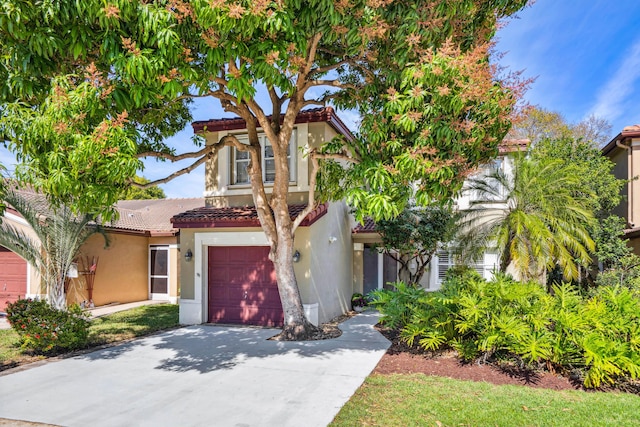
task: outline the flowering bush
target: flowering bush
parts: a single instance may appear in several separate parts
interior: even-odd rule
[[[43,300],[23,299],[7,305],[7,317],[12,327],[21,336],[22,347],[45,353],[57,350],[67,350],[76,349],[84,346],[87,340],[89,323],[86,313],[77,305],[70,306],[67,311],[56,309]]]

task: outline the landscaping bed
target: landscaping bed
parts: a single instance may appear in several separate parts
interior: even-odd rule
[[[139,307],[91,320],[87,345],[79,352],[129,340],[163,330],[171,329],[179,326],[178,319],[178,305],[166,304],[159,304]],[[20,348],[18,335],[13,329],[0,330],[0,371],[6,370],[52,357],[64,356],[78,352],[64,352],[41,354]]]
[[[375,369],[374,373],[385,375],[392,374],[411,374],[415,373],[463,380],[482,381],[498,385],[519,385],[556,390],[584,389],[579,381],[572,382],[568,378],[542,371],[535,371],[505,364],[501,365],[495,364],[464,363],[454,351],[429,352],[417,347],[411,347],[399,339],[399,333],[394,330],[377,325],[377,329],[393,343]]]

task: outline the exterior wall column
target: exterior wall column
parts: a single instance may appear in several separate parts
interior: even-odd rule
[[[353,286],[352,293],[363,293],[363,267],[364,245],[363,243],[353,243]]]

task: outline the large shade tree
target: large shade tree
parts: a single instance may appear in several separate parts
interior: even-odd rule
[[[518,95],[498,79],[488,61],[488,43],[499,19],[520,10],[528,0],[444,0],[428,1],[360,0],[144,1],[140,0],[29,2],[0,0],[0,91],[1,131],[24,164],[18,174],[57,199],[88,211],[104,212],[141,166],[139,158],[155,158],[171,161],[193,158],[193,164],[149,185],[161,183],[197,167],[223,145],[249,153],[251,189],[262,227],[269,242],[284,311],[284,337],[300,338],[308,334],[312,327],[305,319],[292,264],[293,234],[306,214],[314,208],[316,175],[322,164],[328,171],[321,180],[324,198],[347,197],[358,210],[358,215],[389,216],[399,213],[412,195],[422,202],[449,197],[459,189],[465,173],[479,162],[497,154],[497,144],[509,128],[508,116]],[[360,137],[309,154],[313,166],[309,205],[294,221],[289,217],[287,203],[289,179],[287,149],[296,117],[302,108],[329,103],[366,112]],[[179,152],[165,144],[165,138],[183,128],[191,118],[188,104],[198,97],[215,97],[224,109],[246,120],[249,143],[244,144],[230,134],[212,145]],[[276,168],[272,192],[267,195],[262,180],[259,128],[272,145]],[[352,166],[336,171],[336,161]],[[258,103],[258,89],[268,95]]]

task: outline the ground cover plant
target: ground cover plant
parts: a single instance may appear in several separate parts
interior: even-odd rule
[[[534,282],[520,283],[505,275],[499,274],[491,281],[486,281],[473,271],[450,274],[439,292],[428,293],[424,290],[398,285],[396,291],[383,290],[374,292],[372,304],[382,312],[381,323],[400,329],[402,339],[410,345],[416,345],[428,350],[455,349],[461,358],[468,361],[491,362],[507,360],[523,367],[552,370],[582,381],[585,387],[592,388],[614,385],[618,386],[640,378],[640,296],[632,290],[619,286],[598,288],[588,297],[581,296],[575,288],[567,284],[553,286],[553,294],[547,293],[544,287]]]
[[[178,326],[178,306],[170,304],[159,304],[139,307],[91,320],[89,325],[87,341],[83,348],[90,348],[107,344],[116,343],[162,330],[170,329]],[[11,329],[9,330],[0,330],[0,371],[20,365],[40,360],[46,357],[42,354],[21,348],[20,339],[18,333]]]
[[[419,374],[401,375],[385,375],[375,374],[368,377],[348,403],[344,406],[330,425],[334,427],[351,426],[517,426],[636,426],[640,425],[640,397],[628,394],[575,391],[558,391],[510,385],[500,386],[482,382],[465,381]]]

